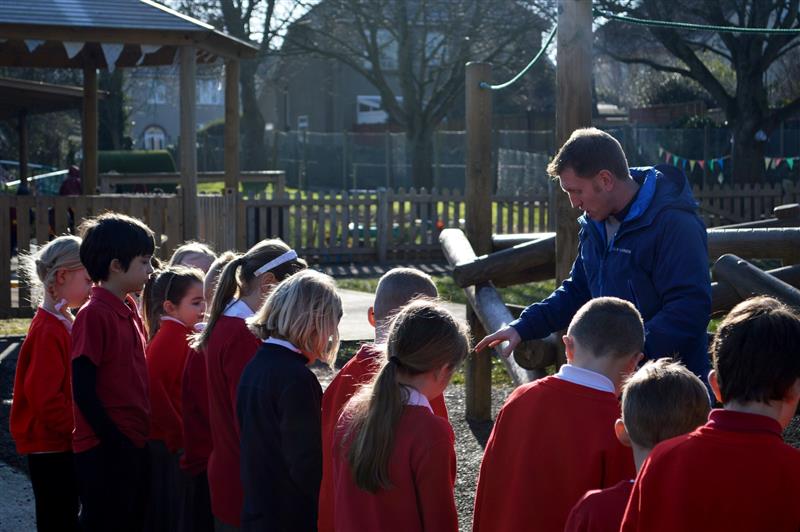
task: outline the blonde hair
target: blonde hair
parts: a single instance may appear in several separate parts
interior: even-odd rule
[[[170,266],[151,275],[144,287],[141,298],[142,304],[142,316],[149,341],[155,336],[160,327],[160,320],[164,313],[164,302],[171,301],[175,306],[179,304],[194,283],[203,283],[203,275],[200,269],[181,266]]]
[[[347,405],[345,413],[351,421],[344,441],[353,441],[347,456],[356,485],[362,489],[373,493],[382,488],[387,489],[392,486],[388,473],[388,465],[393,449],[395,428],[402,414],[408,392],[397,379],[400,374],[414,376],[444,367],[454,369],[466,356],[471,346],[465,325],[457,320],[448,310],[431,300],[417,299],[401,309],[392,321],[387,344],[387,360],[372,382],[360,390]]]
[[[60,270],[70,271],[79,269],[84,267],[80,259],[80,248],[82,240],[76,236],[65,235],[56,238],[29,254],[21,254],[19,260],[20,275],[31,288],[31,303],[38,305],[43,301],[45,292],[53,285],[56,273]]]
[[[192,255],[198,255],[207,258],[211,264],[217,259],[217,256],[209,246],[203,243],[195,241],[187,241],[176,249],[169,260],[168,266],[184,265],[183,260]]]
[[[421,296],[433,298],[438,297],[437,289],[430,276],[423,272],[414,268],[401,267],[391,269],[380,278],[376,289],[374,305],[375,320],[379,322],[388,319],[402,307],[407,304],[413,299]]]
[[[647,363],[627,379],[622,388],[622,419],[632,442],[649,449],[664,440],[690,432],[706,422],[710,408],[708,391],[699,378],[681,364],[668,358],[662,358]]]
[[[289,341],[302,351],[316,355],[326,363],[330,363],[338,350],[339,344],[338,326],[342,315],[342,304],[332,278],[315,270],[307,270],[296,274],[283,281],[274,289],[260,309],[249,321],[250,328],[255,335],[262,339],[273,337]]]
[[[200,350],[204,348],[219,318],[224,312],[229,303],[238,293],[239,297],[249,294],[253,288],[253,283],[256,279],[254,272],[266,264],[290,250],[289,246],[279,239],[271,239],[259,242],[242,255],[238,255],[227,263],[219,276],[208,314],[208,323],[202,332],[195,336],[191,347],[196,350]],[[270,271],[279,282],[294,274],[307,268],[307,264],[302,258],[297,258],[277,266]]]

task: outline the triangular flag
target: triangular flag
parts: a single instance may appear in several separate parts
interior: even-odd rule
[[[46,41],[43,40],[25,40],[24,42],[30,53],[34,52],[34,51]]]
[[[718,163],[720,167],[720,169],[724,169],[724,158],[719,158]]]
[[[677,166],[677,165],[679,158],[678,156],[674,155],[672,155],[672,162],[673,166]]]
[[[698,164],[700,165],[703,170],[705,170],[705,160],[698,160]]]
[[[790,170],[793,169],[795,158],[787,158],[786,160],[788,167],[789,165]]]
[[[772,163],[772,159],[767,157],[764,158],[765,169],[769,169],[771,167]]]
[[[681,162],[683,170],[685,171],[687,165],[687,161],[686,159],[682,159]]]
[[[722,184],[724,179],[723,173],[720,173],[718,176],[717,181],[718,179],[719,184]]]
[[[101,46],[106,62],[108,70],[111,74],[115,68],[115,64],[117,60],[121,54],[124,48],[124,44],[112,43],[114,44],[102,43]]]
[[[693,173],[696,163],[696,161],[695,160],[691,160],[689,161],[690,169]]]
[[[136,65],[141,65],[144,60],[146,55],[153,53],[159,50],[162,47],[159,45],[141,45],[140,48],[141,52],[141,56]]]
[[[659,156],[662,156],[664,151],[662,147],[659,147],[658,150]]]
[[[85,43],[81,42],[71,42],[65,41],[62,43],[64,47],[68,57],[70,59],[74,58],[83,48]]]
[[[716,161],[715,159],[711,159],[709,162],[709,167],[710,171],[714,172],[714,166]]]
[[[668,152],[667,151],[664,155],[664,161],[668,163],[671,157],[671,154]]]
[[[773,161],[773,167],[775,168],[779,167],[781,163],[784,159],[782,158],[774,158]]]

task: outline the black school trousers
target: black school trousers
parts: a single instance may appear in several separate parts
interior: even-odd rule
[[[75,532],[79,531],[78,522],[79,500],[73,452],[31,453],[27,458],[31,483],[35,498],[35,507],[37,528],[38,532]]]

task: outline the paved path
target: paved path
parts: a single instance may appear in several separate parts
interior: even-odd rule
[[[0,461],[0,486],[2,486],[3,497],[0,503],[0,532],[31,532],[35,531],[34,501],[33,494],[28,478],[23,474]]]

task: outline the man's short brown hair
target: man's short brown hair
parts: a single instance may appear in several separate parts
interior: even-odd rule
[[[627,179],[629,175],[629,169],[627,159],[619,142],[612,136],[607,133],[595,128],[585,128],[575,130],[561,148],[547,167],[548,174],[553,177],[557,177],[567,168],[571,168],[579,178],[592,178],[602,170],[608,170],[618,179]]]
[[[784,399],[787,392],[800,376],[800,315],[774,298],[759,296],[743,301],[733,308],[720,324],[711,347],[713,363],[723,402],[735,401],[742,402],[766,402]]]
[[[681,364],[667,358],[657,360],[648,362],[625,382],[622,389],[622,418],[631,441],[640,446],[650,449],[664,440],[691,432],[706,421],[710,408],[708,390],[698,377]]]
[[[570,323],[567,334],[572,337],[584,348],[597,357],[613,356],[619,358],[636,354],[642,351],[644,343],[644,329],[641,316],[637,310],[630,302],[614,297],[600,297],[591,300],[582,306],[577,312]]]

